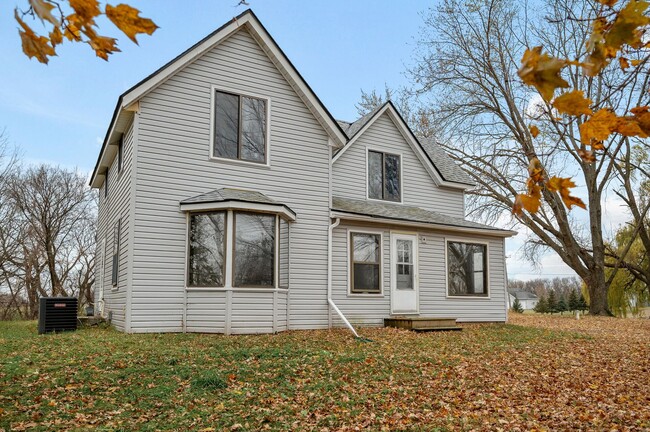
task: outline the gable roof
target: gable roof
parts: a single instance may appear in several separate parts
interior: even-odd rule
[[[464,219],[426,210],[419,207],[390,203],[337,197],[333,197],[331,210],[335,213],[344,213],[347,219],[351,215],[363,216],[372,219],[381,219],[387,222],[393,221],[402,223],[407,222],[426,225],[432,228],[449,229],[479,233],[503,237],[514,236],[516,232],[497,228],[470,221]]]
[[[139,100],[184,67],[189,64],[233,34],[241,28],[246,28],[307,106],[331,138],[335,146],[342,147],[347,141],[347,137],[337,122],[252,11],[248,9],[204,38],[138,83],[126,91],[119,97],[97,161],[90,179],[90,187],[98,187],[102,184],[97,178],[103,176],[117,150],[108,148],[120,137],[114,135],[123,133],[128,125]]]
[[[420,153],[424,160],[425,165],[429,164],[433,170],[429,170],[436,182],[441,185],[463,189],[467,189],[476,185],[468,174],[459,167],[433,139],[427,139],[421,140],[417,138],[390,99],[352,123],[339,121],[339,125],[342,127],[349,139],[348,143],[341,149],[337,149],[333,156],[333,162],[337,161],[340,156],[384,113],[389,113],[397,127],[416,153]]]

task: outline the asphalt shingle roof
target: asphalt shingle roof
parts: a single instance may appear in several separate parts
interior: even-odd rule
[[[498,232],[505,234],[512,231],[499,229],[486,225],[430,211],[425,210],[419,207],[373,201],[360,200],[337,197],[333,197],[332,202],[332,210],[347,213],[405,221],[427,223],[438,225],[486,230]]]
[[[456,163],[435,140],[434,138],[416,138],[424,151],[433,163],[444,180],[463,184],[474,185],[475,183],[467,173],[456,164]],[[336,121],[350,140],[373,118],[375,114],[391,102],[385,102],[352,123],[340,120]],[[343,149],[339,149],[333,154],[335,155]]]
[[[533,293],[525,291],[513,290],[508,290],[509,294],[512,295],[519,300],[535,300],[539,298]]]
[[[181,201],[181,204],[211,203],[215,202],[232,201],[237,201],[255,203],[280,205],[280,204],[260,192],[229,188],[222,188],[189,198]]]

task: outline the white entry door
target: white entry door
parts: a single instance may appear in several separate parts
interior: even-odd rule
[[[419,313],[418,260],[418,235],[391,233],[391,314],[415,314]]]

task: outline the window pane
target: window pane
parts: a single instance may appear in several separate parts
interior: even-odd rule
[[[190,232],[189,247],[190,251],[189,266],[189,280],[188,282],[190,286],[224,286],[224,280],[223,269],[225,260],[224,255],[224,247],[225,213],[219,213],[190,215]]]
[[[238,158],[238,142],[239,120],[239,96],[220,92],[216,92],[215,121],[215,147],[214,152],[215,156],[234,159]]]
[[[274,286],[274,264],[275,242],[275,216],[259,214],[237,213],[235,217],[236,230],[235,235],[235,264],[233,280],[235,286]]]
[[[378,152],[370,151],[368,153],[368,194],[369,198],[378,199],[382,199],[383,197],[382,190],[383,186],[382,176],[383,178],[382,164],[383,154]]]
[[[265,162],[265,146],[266,138],[265,134],[266,126],[266,101],[259,99],[242,97],[242,128],[241,159],[245,160],[261,162]]]
[[[378,292],[380,291],[379,266],[378,264],[374,264],[354,263],[354,282],[353,291]]]
[[[453,242],[449,242],[447,255],[448,263],[448,291],[449,295],[487,295],[487,287],[485,283],[484,260],[486,249],[485,245],[471,244]]]
[[[377,263],[381,260],[379,259],[380,249],[380,235],[376,234],[352,234],[353,240],[352,242],[353,246],[353,262],[362,262]]]
[[[384,199],[394,201],[400,201],[400,157],[396,155],[384,154],[385,164],[385,174],[384,195]]]

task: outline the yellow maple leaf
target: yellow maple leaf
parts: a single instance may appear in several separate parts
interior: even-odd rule
[[[575,205],[584,209],[586,209],[584,202],[580,198],[570,195],[570,189],[575,187],[577,185],[569,178],[564,178],[553,176],[548,181],[546,185],[549,190],[553,192],[559,192],[562,200],[569,210]]]
[[[619,60],[620,68],[624,71],[630,67],[630,65],[627,59],[623,57],[622,56]]]
[[[56,55],[54,47],[50,45],[50,40],[46,37],[37,35],[20,17],[16,8],[15,13],[15,18],[23,30],[19,30],[19,34],[21,39],[23,52],[30,58],[34,57],[40,62],[46,64],[49,62],[48,56],[52,56]]]
[[[611,110],[603,108],[598,111],[586,121],[580,125],[579,129],[582,143],[592,146],[595,149],[600,149],[604,148],[602,142],[606,140],[616,128],[618,121],[617,117]]]
[[[115,7],[107,4],[105,11],[106,16],[127,36],[135,43],[137,44],[136,34],[145,33],[151,35],[158,27],[151,19],[139,17],[140,11],[126,4],[120,4]]]
[[[626,44],[635,48],[640,48],[643,44],[642,39],[644,27],[650,24],[650,17],[646,16],[645,12],[650,4],[646,1],[638,1],[634,0],[628,2],[622,10],[618,13],[609,30],[605,35],[605,45],[618,51],[622,46]]]
[[[630,111],[634,116],[642,131],[649,135],[650,135],[650,106],[640,106],[631,109]]]
[[[539,128],[535,125],[530,125],[529,128],[531,134],[533,138],[536,138],[539,134],[540,133]]]
[[[62,43],[63,39],[63,34],[62,34],[59,26],[54,26],[52,31],[49,35],[50,41],[53,47],[61,43]]]
[[[541,204],[540,196],[535,196],[527,194],[517,194],[513,208],[513,213],[518,215],[522,213],[522,210],[525,210],[531,213],[535,213],[538,211]]]
[[[529,176],[531,181],[535,183],[543,181],[543,167],[541,163],[538,158],[532,158],[529,163],[528,168]],[[531,188],[533,184],[529,184],[529,188]]]
[[[628,137],[632,137],[647,138],[648,136],[642,129],[636,117],[632,116],[626,117],[619,117],[615,130],[617,132],[623,135]]]
[[[59,19],[55,18],[51,11],[56,7],[52,4],[43,0],[29,0],[29,3],[34,13],[43,21],[47,21],[55,26],[59,26]]]
[[[639,65],[640,63],[641,65],[641,60],[634,59],[636,60],[630,60],[631,65],[635,67]]]
[[[569,84],[560,75],[561,70],[568,63],[564,60],[562,60],[541,52],[542,46],[531,48],[526,50],[522,59],[522,65],[518,72],[519,76],[525,84],[535,87],[544,99],[548,101],[552,99],[556,88],[568,88]]]
[[[100,10],[98,0],[69,0],[69,4],[75,12],[76,16],[81,23],[86,26],[90,26],[94,24],[94,18],[101,14]],[[79,24],[78,27],[82,27]]]
[[[562,113],[574,116],[585,115],[590,115],[594,112],[589,108],[592,102],[590,99],[584,97],[584,92],[580,90],[575,90],[568,92],[566,92],[556,98],[553,102],[553,107]]]
[[[120,52],[116,45],[117,41],[115,38],[100,36],[95,34],[92,38],[89,38],[89,43],[91,47],[95,50],[97,56],[107,61],[109,55],[115,52]]]

